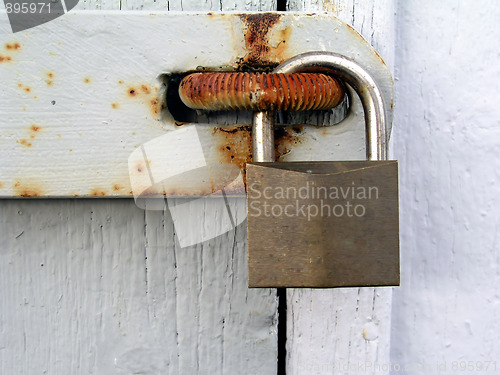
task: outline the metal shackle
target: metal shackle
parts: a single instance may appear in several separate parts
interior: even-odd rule
[[[278,73],[289,73],[309,71],[326,71],[333,74],[352,87],[359,97],[363,107],[365,117],[366,151],[368,160],[387,160],[387,121],[384,103],[381,92],[372,76],[362,67],[352,60],[339,54],[323,52],[312,52],[296,56],[278,66],[273,72]],[[252,135],[253,143],[253,160],[257,162],[275,162],[274,143],[274,112],[256,112],[253,118]]]

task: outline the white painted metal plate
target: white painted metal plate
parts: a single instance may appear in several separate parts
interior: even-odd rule
[[[0,124],[0,197],[75,197],[100,196],[127,197],[133,195],[130,182],[128,159],[141,145],[178,129],[164,105],[165,74],[196,70],[202,67],[218,70],[236,70],[246,59],[249,64],[257,52],[246,37],[253,27],[245,16],[238,14],[143,13],[135,12],[87,12],[71,12],[51,22],[23,32],[12,34],[5,12],[0,18],[0,76],[2,80],[0,91],[0,111],[4,112]],[[357,32],[331,15],[281,14],[267,14],[272,21],[267,29],[266,51],[259,57],[271,64],[277,64],[303,52],[324,51],[340,53],[359,62],[370,72],[381,87],[388,108],[392,107],[392,79],[389,71],[379,56]],[[322,149],[320,160],[355,159],[359,154],[359,139],[364,138],[364,126],[361,120],[359,103],[354,102],[352,119],[333,127],[301,127],[286,131],[278,148],[283,156],[281,160],[318,160],[317,148]],[[201,132],[207,136],[210,152],[206,154],[208,164],[231,163],[242,169],[250,157],[249,127],[232,128],[228,132],[208,124],[200,124]],[[162,159],[175,155],[173,163],[184,162],[188,171],[193,139],[180,139],[174,149],[166,149]],[[190,190],[186,188],[177,195],[195,195],[212,190],[217,181],[207,180]]]

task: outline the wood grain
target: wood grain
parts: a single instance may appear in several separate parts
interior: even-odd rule
[[[297,289],[287,289],[287,375],[304,375],[357,374],[357,368],[349,368],[349,363],[390,363],[391,319],[392,288],[352,288],[332,290]],[[362,34],[381,55],[392,70],[394,68],[395,4],[393,0],[376,1],[336,0],[313,0],[295,1],[288,1],[288,10],[321,11],[327,10],[333,12],[343,21],[351,25]],[[364,159],[364,145],[362,139],[357,139],[348,148],[357,151],[342,160]],[[388,374],[390,370],[364,368],[366,374]]]
[[[171,218],[166,213],[139,211],[131,200],[44,200],[36,201],[0,200],[0,299],[0,369],[2,374],[30,374],[36,372],[55,374],[92,373],[101,374],[159,373],[170,374],[276,374],[276,298],[273,290],[248,291],[245,284],[246,256],[246,230],[243,226],[219,238],[186,250],[178,248]],[[320,290],[288,290],[288,374],[331,374],[335,363],[360,360],[388,362],[391,296],[390,289],[366,289]],[[354,0],[336,3],[303,3],[301,11],[332,10],[360,30],[393,67],[393,1],[371,1],[363,5]],[[93,1],[81,0],[76,9],[103,10],[182,10],[186,11],[251,10],[275,10],[275,1],[227,1],[217,2],[132,0]],[[339,143],[349,146],[345,158],[363,157],[362,142],[357,133],[345,135]],[[336,146],[303,155],[311,160],[337,152]],[[206,215],[206,221],[218,221],[220,212]],[[289,2],[291,11],[300,9]],[[96,65],[96,73],[104,68]]]
[[[146,211],[137,208],[132,200],[84,200],[0,200],[0,374],[24,374],[41,373],[66,375],[80,373],[109,374],[269,374],[276,374],[276,299],[274,290],[247,290],[246,227],[241,226],[223,236],[196,246],[182,249],[178,245],[172,219],[167,213]],[[199,2],[113,1],[80,1],[78,9],[201,10]],[[218,2],[202,4],[203,10],[270,10],[274,2]],[[205,216],[200,227],[192,227],[193,232],[203,230],[204,222],[218,222],[221,212],[208,210],[201,201],[197,213]],[[232,202],[238,215],[245,215],[244,200]]]

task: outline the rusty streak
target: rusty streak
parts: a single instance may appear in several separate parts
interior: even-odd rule
[[[269,35],[270,31],[278,22],[283,15],[272,13],[260,13],[258,14],[244,14],[240,15],[240,19],[245,23],[245,43],[247,52],[242,61],[242,64],[250,67],[259,68],[273,66],[277,65],[276,61],[270,57],[270,53],[271,49],[269,43]]]

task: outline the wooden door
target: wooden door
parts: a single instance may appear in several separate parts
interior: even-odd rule
[[[389,360],[391,290],[375,288],[326,290],[290,289],[286,292],[287,316],[278,317],[276,289],[247,289],[246,228],[244,224],[219,237],[188,248],[179,248],[171,216],[166,211],[145,211],[138,208],[132,199],[36,199],[0,200],[0,369],[2,374],[86,374],[277,374],[330,374],[359,372],[358,363],[387,364]],[[188,11],[273,11],[278,10],[316,12],[331,11],[362,33],[381,54],[389,65],[393,66],[393,21],[394,5],[392,0],[359,2],[350,0],[323,1],[258,1],[152,1],[146,0],[116,1],[81,1],[75,9],[85,10]],[[92,58],[92,46],[74,46],[82,51],[82,60],[75,62],[77,70],[86,66]],[[15,121],[15,111],[24,109],[0,108],[10,122]],[[204,219],[208,222],[220,220],[221,212],[211,210]],[[234,201],[235,212],[244,216],[244,201]],[[286,342],[278,339],[278,322],[281,330],[286,329]],[[365,368],[366,373],[389,373],[380,369]],[[358,139],[359,157],[363,158],[363,140]],[[55,80],[59,77],[48,77],[32,79]],[[125,63],[112,69],[123,69]]]

